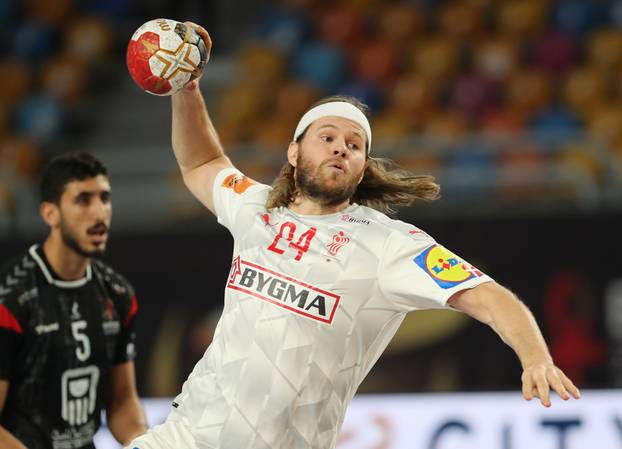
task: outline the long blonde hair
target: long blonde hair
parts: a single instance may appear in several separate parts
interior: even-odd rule
[[[387,214],[393,214],[395,206],[408,206],[416,200],[432,201],[439,197],[440,187],[435,181],[434,177],[426,175],[420,176],[401,168],[389,159],[368,157],[364,175],[354,194],[350,199],[350,202],[373,208]],[[274,181],[266,203],[266,208],[286,207],[295,200],[297,193],[294,173],[296,169],[287,161],[281,169],[279,174]],[[353,97],[339,96],[331,96],[316,103],[312,107],[329,102],[338,101],[346,101],[354,105],[367,115],[368,107]],[[304,137],[306,131],[296,140],[300,142]]]

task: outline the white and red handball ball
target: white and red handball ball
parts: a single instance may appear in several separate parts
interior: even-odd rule
[[[132,78],[140,88],[152,94],[161,96],[170,95],[180,90],[189,82],[199,76],[209,56],[204,41],[193,28],[175,20],[163,19],[156,19],[144,23],[133,35],[128,45],[126,56],[127,67]]]

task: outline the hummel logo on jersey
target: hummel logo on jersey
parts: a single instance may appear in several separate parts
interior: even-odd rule
[[[265,214],[259,214],[260,217],[265,226],[275,226],[279,224],[278,222],[271,223],[270,220],[270,215],[267,213],[263,213]]]
[[[31,289],[26,291],[20,295],[17,299],[18,304],[22,305],[28,301],[32,300],[38,296],[38,289],[39,288],[35,287]]]
[[[418,236],[430,237],[428,234],[420,229],[416,228],[414,228],[409,231],[408,230],[408,235],[420,237]]]
[[[250,262],[242,260],[238,257],[234,258],[227,286],[228,288],[242,292],[308,318],[325,323],[331,324],[341,297],[335,294],[315,287],[295,279]]]
[[[350,223],[355,223],[368,225],[371,224],[371,221],[367,219],[355,217],[348,214],[344,214],[341,216],[341,220]]]
[[[59,323],[57,322],[53,322],[55,323],[37,325],[35,328],[35,332],[40,335],[43,334],[52,332],[60,330],[59,329]]]

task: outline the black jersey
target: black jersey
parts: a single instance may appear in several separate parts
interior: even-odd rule
[[[9,389],[0,423],[30,449],[73,449],[94,448],[92,439],[100,425],[101,410],[104,405],[112,366],[134,359],[134,318],[138,308],[133,289],[126,280],[99,260],[92,260],[87,269],[85,277],[76,281],[63,281],[53,272],[41,249],[35,245],[0,270],[0,379],[9,380]]]

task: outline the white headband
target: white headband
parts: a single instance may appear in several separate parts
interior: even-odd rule
[[[365,132],[367,137],[367,153],[369,154],[371,146],[371,128],[367,118],[360,109],[350,103],[338,101],[321,104],[311,109],[304,114],[297,125],[294,135],[294,141],[296,141],[313,122],[320,118],[328,116],[335,116],[345,118],[354,122],[361,126]]]

